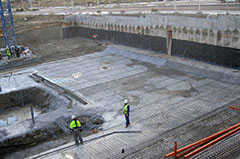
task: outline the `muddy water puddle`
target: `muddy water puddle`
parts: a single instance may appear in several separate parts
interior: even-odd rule
[[[28,104],[27,105],[15,107],[10,109],[0,111],[0,127],[6,126],[9,125],[23,121],[27,119],[31,119],[31,106],[32,105]],[[37,117],[40,113],[41,115],[41,110],[34,108],[33,107],[34,117]]]

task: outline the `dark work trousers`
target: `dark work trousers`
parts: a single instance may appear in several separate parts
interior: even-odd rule
[[[79,140],[81,144],[83,144],[83,140],[80,134],[80,131],[77,129],[73,129],[73,133],[76,145],[79,145]]]
[[[126,126],[127,128],[130,123],[129,118],[129,113],[128,115],[126,114],[125,113],[126,122]]]

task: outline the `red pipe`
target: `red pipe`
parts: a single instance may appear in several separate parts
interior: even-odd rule
[[[195,145],[189,149],[186,150],[178,155],[176,156],[179,157],[180,157],[190,152],[204,144],[205,142],[201,143],[200,143],[196,145]],[[207,143],[210,139],[207,141],[206,141]]]
[[[226,137],[239,130],[240,130],[240,127],[237,127],[237,128],[225,134],[220,137],[219,137],[205,145],[199,148],[188,154],[184,156],[184,159],[185,159],[193,155],[202,150],[215,143]]]
[[[234,107],[236,106],[229,105],[228,107],[233,109],[240,110],[240,108],[238,107]]]
[[[240,126],[240,123],[239,123],[237,124],[236,124],[226,129],[212,135],[196,142],[189,145],[178,150],[177,149],[177,153],[184,151],[187,149],[192,147],[193,146],[197,145],[201,143],[204,143],[214,138],[215,138],[220,135],[226,133],[226,132],[236,128],[236,127]],[[172,152],[170,153],[166,155],[165,154],[165,158],[167,158],[175,154],[173,153],[175,152]]]
[[[206,150],[207,152],[207,149],[210,149],[215,146],[221,143],[221,142],[217,143],[216,143],[210,146],[206,149],[200,152],[197,154],[194,155],[198,155],[205,152]],[[233,136],[239,133],[240,133],[240,131],[236,131],[238,132],[235,132],[229,136]],[[221,140],[223,141],[227,139],[226,137],[225,139]],[[193,155],[190,159],[194,158],[194,157]]]
[[[177,159],[177,142],[174,142],[174,158]]]

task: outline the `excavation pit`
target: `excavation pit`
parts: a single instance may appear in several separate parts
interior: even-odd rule
[[[5,110],[1,111],[0,118],[0,127],[6,126],[9,125],[23,121],[29,119],[31,119],[31,104],[26,104],[28,105],[14,107],[12,108],[8,108]],[[37,108],[34,108],[33,111],[34,117],[37,117],[43,112]]]
[[[31,88],[30,88],[22,90],[13,91],[9,93],[0,95],[0,127],[11,124],[20,122],[31,118],[31,105],[33,108],[34,116],[36,117],[43,113],[49,112],[55,110],[56,108],[51,102],[57,99],[55,97],[49,93],[42,89],[35,87]]]
[[[18,153],[20,152],[24,153],[24,158],[31,154],[27,152],[30,152],[34,151],[36,154],[61,145],[68,142],[73,140],[73,137],[69,129],[69,124],[71,121],[70,115],[71,117],[72,112],[68,113],[67,112],[72,101],[61,95],[56,91],[43,87],[33,87],[26,89],[13,91],[5,94],[0,94],[0,158],[9,157],[13,155],[18,156],[14,153]],[[103,122],[103,118],[95,114],[80,114],[77,112],[84,112],[80,110],[74,110],[75,114],[82,124],[83,131],[82,134],[83,136],[87,136],[91,134],[91,130],[100,127]],[[34,124],[31,118],[31,105],[33,108],[35,122]],[[13,154],[7,154],[11,151]]]

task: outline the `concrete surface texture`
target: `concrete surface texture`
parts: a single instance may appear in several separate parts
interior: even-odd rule
[[[195,141],[236,123],[240,121],[237,112],[225,109],[228,104],[234,104],[238,106],[240,104],[239,97],[240,99],[239,71],[200,63],[195,61],[187,61],[165,55],[160,55],[153,52],[140,50],[121,46],[108,46],[104,51],[78,57],[42,64],[25,70],[26,74],[20,76],[27,76],[37,70],[39,75],[59,85],[66,87],[74,93],[84,98],[89,103],[86,105],[76,105],[80,110],[100,114],[105,120],[103,127],[103,131],[83,139],[87,142],[82,146],[68,148],[61,151],[57,148],[33,157],[48,158],[122,158],[134,152],[133,158],[139,158],[136,154],[143,154],[142,158],[151,158],[142,151],[147,147],[152,148],[153,154],[158,156],[158,158],[164,158],[165,153],[170,152],[174,141],[178,140],[181,145]],[[123,109],[123,101],[125,98],[129,99],[131,107],[130,117],[131,125],[125,129],[125,120],[122,113]],[[91,138],[117,131],[141,131],[141,133],[117,133],[93,140]],[[216,116],[215,112],[220,114],[219,121],[208,118],[204,119],[205,123],[198,120],[202,117]],[[228,75],[236,80],[221,80]],[[173,136],[175,128],[180,128],[179,132]],[[26,80],[29,85],[33,85],[33,81]],[[68,109],[65,113],[69,114],[74,110]],[[202,126],[196,129],[194,124],[198,124]],[[65,147],[74,144],[70,143],[61,147]],[[153,144],[159,140],[157,147]],[[226,120],[230,118],[234,116],[234,120]],[[217,110],[222,109],[223,115]],[[123,148],[125,153],[121,154]],[[11,89],[13,86],[4,89]],[[184,126],[187,123],[191,125]],[[162,133],[163,137],[159,137]]]
[[[138,17],[134,16],[86,16],[88,15],[82,16],[74,15],[73,17],[69,16],[66,17],[66,22],[77,21],[75,22],[82,23],[80,22],[87,23],[116,24],[126,26],[124,25],[132,26],[136,26],[140,25],[145,27],[150,26],[154,27],[163,25],[164,26],[168,25],[178,27],[188,27],[193,28],[204,29],[208,28],[210,29],[224,31],[230,28],[233,29],[238,29],[240,24],[240,17],[236,16],[227,16],[225,15],[212,17],[212,19],[210,15],[208,18],[186,17],[187,16],[162,15],[147,15]]]

